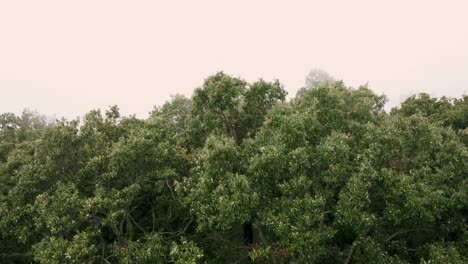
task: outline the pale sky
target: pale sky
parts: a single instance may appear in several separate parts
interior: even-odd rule
[[[106,109],[111,105],[117,104],[123,113],[146,117],[155,105],[160,105],[177,93],[188,95],[210,75],[220,71],[252,81],[261,78],[268,80],[279,79],[292,97],[304,83],[305,76],[311,68],[321,68],[351,86],[367,83],[378,93],[386,93],[392,106],[412,93],[424,91],[437,96],[445,95],[459,97],[468,91],[468,1],[422,1],[404,0],[382,1],[273,1],[239,0],[158,1],[44,0],[38,1],[0,0],[0,113],[9,112],[19,113],[26,107],[37,110],[43,114],[74,118],[96,108]]]

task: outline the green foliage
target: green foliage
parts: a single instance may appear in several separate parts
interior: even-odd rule
[[[166,102],[162,107],[156,107],[151,113],[150,120],[162,119],[174,126],[179,140],[182,144],[186,144],[189,140],[189,132],[191,117],[192,107],[192,100],[181,95],[176,95],[172,97],[170,102]]]
[[[251,189],[250,183],[245,175],[242,174],[241,156],[237,149],[237,147],[232,139],[224,136],[219,137],[211,136],[208,139],[204,147],[199,154],[195,163],[192,176],[185,181],[181,186],[186,194],[186,201],[190,206],[191,212],[198,216],[198,229],[214,228],[227,229],[235,223],[241,223],[250,220],[251,210],[256,204],[257,198]]]
[[[178,264],[195,264],[203,257],[203,253],[202,252],[196,245],[193,241],[188,241],[184,238],[182,238],[180,244],[173,242],[170,251],[170,258],[173,263]]]
[[[17,116],[12,113],[5,113],[0,115],[0,164],[5,161],[11,151],[19,144],[25,141],[32,141],[41,136],[45,129],[52,127],[54,123],[48,121],[46,117],[28,109],[24,109],[21,116]]]
[[[286,92],[278,81],[271,83],[260,80],[250,85],[241,79],[232,77],[221,72],[217,74],[206,79],[202,87],[195,90],[193,98],[193,106],[190,133],[192,141],[190,145],[198,147],[202,147],[207,137],[211,134],[222,134],[230,136],[236,144],[240,144],[245,138],[253,137],[262,124],[267,113],[276,103],[285,101]]]
[[[449,98],[445,97],[439,98],[434,98],[427,94],[422,93],[417,96],[411,96],[402,103],[401,108],[396,108],[392,109],[392,114],[402,115],[407,117],[412,115],[419,114],[427,118],[433,122],[437,122],[446,127],[450,127],[457,131],[463,142],[468,146],[468,95],[465,95],[461,98]]]
[[[206,79],[190,99],[178,95],[161,107],[155,108],[147,120],[121,116],[115,105],[102,114],[99,110],[90,111],[82,120],[60,121],[52,124],[35,112],[25,111],[21,117],[8,113],[0,115],[0,262],[8,263],[466,263],[468,259],[468,135],[468,98],[433,98],[424,94],[411,97],[388,115],[383,109],[386,99],[364,86],[355,89],[347,87],[342,82],[329,79],[302,90],[296,98],[285,102],[286,93],[280,83],[261,80],[251,83],[220,72]]]
[[[161,235],[156,234],[152,233],[154,234],[149,234],[135,241],[130,241],[127,246],[118,245],[114,245],[114,251],[117,255],[120,262],[123,263],[136,263],[141,264],[160,263],[164,263],[168,261],[168,246]]]

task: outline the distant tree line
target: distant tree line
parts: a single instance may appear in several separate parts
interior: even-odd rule
[[[468,263],[468,95],[461,98],[434,98],[426,94],[412,96],[388,113],[384,111],[385,96],[376,94],[366,86],[353,89],[327,75],[310,75],[306,85],[295,98],[286,102],[286,92],[280,82],[259,80],[251,83],[221,72],[207,78],[190,99],[179,95],[152,111],[148,119],[121,116],[116,105],[104,112],[92,110],[81,120],[61,120],[51,123],[35,112],[25,111],[20,117],[10,113],[0,115],[0,263],[400,263]]]

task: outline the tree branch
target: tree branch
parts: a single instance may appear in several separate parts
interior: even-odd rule
[[[348,252],[347,257],[344,263],[344,264],[348,264],[350,261],[352,257],[355,246],[355,241],[354,241],[351,246],[349,251]]]
[[[166,178],[166,184],[170,191],[172,197],[174,201],[176,200],[175,195],[169,183],[168,178]]]
[[[403,234],[416,231],[432,231],[432,229],[420,228],[416,228],[414,229],[404,230],[400,230],[394,233],[385,239],[385,242],[388,242],[397,236]]]
[[[133,222],[136,227],[143,232],[143,234],[147,235],[146,234],[146,230],[137,223],[133,217],[129,214],[128,215],[128,216],[131,221],[132,222]]]

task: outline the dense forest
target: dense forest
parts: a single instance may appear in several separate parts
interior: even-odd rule
[[[339,81],[310,82],[292,99],[286,100],[286,92],[280,82],[259,80],[252,83],[221,72],[207,78],[191,97],[178,96],[152,111],[148,119],[120,116],[117,105],[103,112],[94,109],[81,119],[49,121],[38,113],[26,111],[20,116],[10,113],[0,114],[0,263],[343,263],[468,263],[468,95],[461,98],[434,98],[426,94],[414,95],[390,111],[385,111],[386,96],[376,94],[367,87],[352,88]]]

